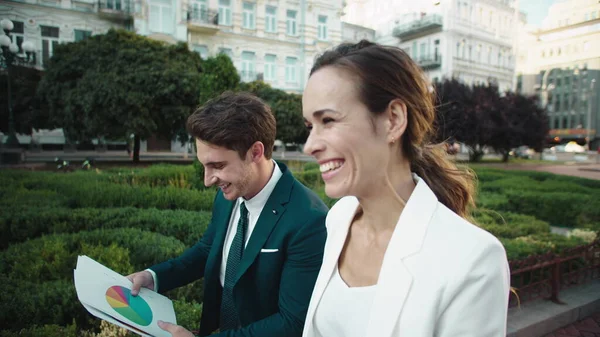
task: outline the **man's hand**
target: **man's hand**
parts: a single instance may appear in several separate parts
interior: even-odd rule
[[[133,283],[131,293],[133,296],[137,296],[141,287],[144,287],[154,291],[155,286],[154,284],[154,280],[150,272],[145,270],[140,272],[134,273],[127,276],[128,279]]]
[[[166,322],[160,321],[159,319],[158,324],[158,326],[162,329],[170,333],[172,337],[194,337],[194,335],[189,331],[181,326]]]

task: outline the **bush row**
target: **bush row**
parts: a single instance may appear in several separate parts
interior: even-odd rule
[[[578,246],[586,243],[583,239],[576,237],[566,237],[561,235],[549,233],[545,233],[543,234],[537,234],[510,239],[506,238],[500,238],[500,239],[507,253],[508,260],[513,260],[525,258],[531,255],[544,254],[544,253],[553,252],[560,255],[564,250]]]
[[[476,223],[481,227],[495,236],[499,238],[506,238],[510,239],[535,234],[540,234],[549,233],[550,227],[548,223],[531,216],[506,212],[500,213],[496,211],[487,209],[480,208],[475,211],[473,215]]]
[[[145,186],[139,187],[127,185],[122,185],[96,181],[84,182],[75,180],[62,182],[48,181],[40,181],[36,179],[22,182],[23,186],[3,191],[0,201],[0,207],[31,206],[62,206],[72,208],[92,207],[96,208],[117,207],[130,207],[168,209],[201,210],[210,211],[216,193],[214,189],[199,191],[180,188],[170,186],[153,188]]]
[[[195,175],[197,174],[193,165],[179,165],[157,164],[146,168],[141,169],[137,168],[133,169],[123,168],[113,169],[107,170],[103,172],[108,181],[115,183],[137,186],[162,187],[170,186],[182,188],[190,188]]]
[[[160,234],[133,228],[119,228],[117,229],[101,229],[69,234],[54,234],[12,245],[0,253],[0,273],[14,279],[33,282],[41,280],[49,280],[72,279],[72,271],[75,267],[77,256],[81,254],[85,254],[121,274],[129,273],[178,255],[183,252],[185,245],[177,239]]]
[[[128,207],[124,208],[84,208],[72,209],[61,207],[0,207],[0,249],[4,249],[10,244],[38,237],[43,234],[54,233],[70,233],[101,228],[105,229],[118,228],[136,228],[159,233],[176,238],[187,246],[191,246],[201,238],[210,221],[211,213],[204,211],[199,212],[182,210],[161,210],[153,208],[144,209]]]

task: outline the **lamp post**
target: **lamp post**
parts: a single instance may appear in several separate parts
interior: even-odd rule
[[[586,142],[588,146],[588,150],[591,150],[591,137],[592,109],[592,105],[594,102],[594,93],[595,95],[594,88],[596,80],[597,79],[592,79],[590,82],[589,94],[588,95],[587,109],[586,134]]]
[[[6,69],[7,77],[7,98],[9,118],[9,134],[5,145],[10,148],[19,148],[19,142],[16,134],[14,116],[12,106],[11,79],[11,73],[12,67],[15,62],[26,63],[31,63],[31,60],[34,60],[33,54],[34,56],[35,45],[30,41],[23,42],[21,47],[26,54],[26,56],[18,55],[19,50],[19,46],[13,42],[10,36],[10,31],[14,30],[14,25],[12,21],[8,19],[4,19],[0,21],[0,25],[5,34],[0,36],[0,45],[2,52],[2,67]]]

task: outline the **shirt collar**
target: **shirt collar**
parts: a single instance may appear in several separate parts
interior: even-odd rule
[[[243,197],[238,198],[238,204],[245,203],[247,209],[250,214],[257,215],[261,212],[270,196],[272,192],[275,188],[279,180],[283,174],[276,162],[273,159],[274,168],[271,177],[267,183],[259,193],[252,198],[246,201]]]

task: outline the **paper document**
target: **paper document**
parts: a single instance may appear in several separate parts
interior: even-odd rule
[[[141,336],[158,337],[171,337],[170,333],[161,329],[157,324],[158,320],[176,324],[176,319],[172,301],[162,295],[143,287],[137,296],[131,296],[131,288],[132,284],[126,277],[119,274],[86,256],[79,256],[74,274],[74,282],[78,298],[83,305],[92,315],[127,329]]]

